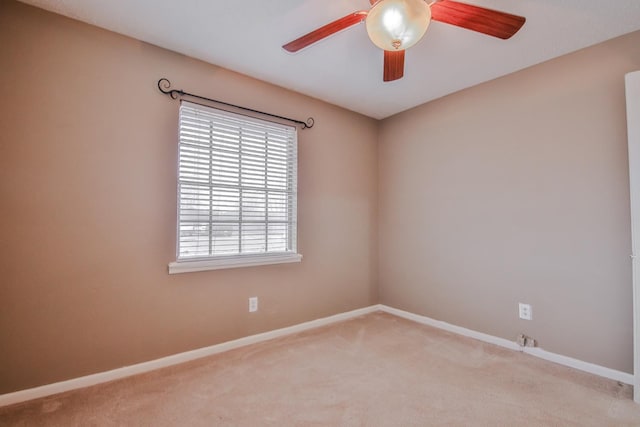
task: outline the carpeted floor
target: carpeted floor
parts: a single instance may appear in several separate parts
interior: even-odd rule
[[[640,407],[631,400],[631,387],[515,352],[445,332],[382,313],[374,313],[359,318],[287,337],[246,347],[185,364],[105,384],[0,409],[0,426],[432,426],[640,426]]]

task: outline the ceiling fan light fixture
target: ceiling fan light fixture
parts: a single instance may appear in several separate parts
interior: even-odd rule
[[[429,5],[423,0],[381,0],[374,4],[368,14],[365,22],[368,35],[372,42],[381,49],[390,51],[407,49],[417,43],[424,36],[431,19],[431,11]]]

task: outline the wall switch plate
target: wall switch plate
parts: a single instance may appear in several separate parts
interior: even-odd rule
[[[520,319],[528,320],[532,320],[532,308],[530,304],[519,303],[519,315]]]
[[[258,309],[258,297],[250,297],[249,300],[249,312],[256,312]]]

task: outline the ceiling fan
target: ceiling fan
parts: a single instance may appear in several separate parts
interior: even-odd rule
[[[357,11],[330,23],[284,45],[283,48],[289,52],[294,53],[340,31],[365,21],[367,32],[372,42],[384,51],[384,62],[383,81],[391,81],[403,78],[405,50],[419,41],[424,35],[431,19],[503,39],[507,39],[514,35],[525,23],[526,18],[452,0],[437,0],[430,2],[426,0],[370,0],[371,8],[367,11]]]

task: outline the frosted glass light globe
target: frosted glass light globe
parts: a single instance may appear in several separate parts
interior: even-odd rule
[[[429,5],[423,0],[380,0],[370,9],[365,22],[368,34],[374,44],[384,50],[393,51],[406,49],[412,46],[420,40],[426,31],[431,19],[431,11]]]

